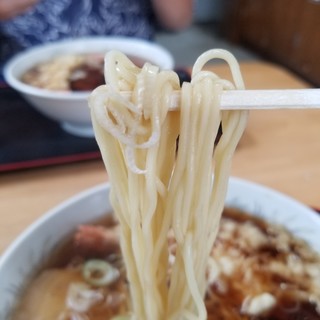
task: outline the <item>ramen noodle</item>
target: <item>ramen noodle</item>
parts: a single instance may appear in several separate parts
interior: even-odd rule
[[[181,91],[177,74],[172,71],[160,71],[158,67],[146,63],[142,69],[136,66],[124,55],[115,51],[108,52],[105,59],[105,69],[106,85],[98,88],[92,93],[89,101],[95,133],[111,183],[111,201],[116,215],[120,222],[121,246],[127,270],[133,310],[132,318],[141,320],[148,319],[207,319],[207,313],[203,299],[206,291],[206,265],[217,233],[227,187],[232,156],[245,128],[247,119],[247,111],[220,111],[220,96],[223,90],[243,89],[244,85],[236,59],[229,52],[222,50],[210,50],[199,57],[193,68],[191,83],[183,83]],[[223,59],[229,64],[234,83],[221,79],[214,73],[203,70],[204,65],[213,58]],[[167,282],[168,254],[167,234],[170,228],[176,243],[176,250],[170,278]],[[180,93],[180,110],[176,112],[169,111],[171,95],[178,89]],[[223,132],[215,146],[220,125]],[[126,92],[132,93],[129,99],[122,95]],[[179,136],[178,150],[175,142]]]

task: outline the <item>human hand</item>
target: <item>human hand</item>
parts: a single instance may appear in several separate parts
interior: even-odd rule
[[[24,12],[29,8],[36,4],[39,0],[0,0],[0,21],[4,20],[8,20]]]
[[[156,16],[162,27],[166,28],[170,30],[180,30],[190,25],[192,21],[193,15],[193,10],[194,0],[152,0],[151,2],[153,6]]]

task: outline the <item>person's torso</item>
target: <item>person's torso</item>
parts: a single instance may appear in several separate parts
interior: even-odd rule
[[[153,36],[153,27],[150,21],[152,17],[151,4],[146,0],[66,0],[43,0],[25,13],[11,20],[0,22],[0,61],[3,62],[19,51],[38,44],[44,43],[66,38],[75,38],[91,35],[115,35],[128,36],[149,39]]]

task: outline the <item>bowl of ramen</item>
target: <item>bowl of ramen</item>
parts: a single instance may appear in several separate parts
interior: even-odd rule
[[[4,74],[6,82],[23,96],[34,108],[45,116],[60,123],[63,129],[72,134],[87,137],[93,137],[93,133],[87,99],[90,92],[99,85],[104,83],[103,61],[105,53],[111,50],[119,50],[127,54],[136,65],[141,66],[147,61],[164,69],[173,69],[174,63],[172,55],[164,48],[158,44],[139,39],[122,37],[92,37],[73,40],[65,40],[35,47],[19,54],[11,59],[5,67]]]
[[[278,192],[257,184],[235,178],[230,178],[226,201],[218,235],[207,264],[207,290],[204,297],[209,319],[320,319],[320,217],[313,210]],[[84,319],[89,320],[112,319],[129,319],[131,306],[126,278],[127,271],[122,258],[119,241],[118,224],[112,213],[112,208],[108,200],[110,184],[103,184],[83,192],[51,210],[27,229],[7,250],[2,256],[0,262],[0,318],[8,320],[33,319]],[[175,257],[175,244],[168,233],[168,247],[170,251],[168,272],[170,272],[170,263]]]

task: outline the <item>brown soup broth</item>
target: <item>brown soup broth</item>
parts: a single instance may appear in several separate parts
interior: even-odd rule
[[[72,234],[68,236],[59,243],[52,253],[41,267],[41,271],[48,268],[65,268],[75,260],[82,258],[90,258],[89,252],[87,257],[85,254],[81,257],[82,253],[77,246],[74,240],[74,234],[76,233],[76,229]],[[90,222],[90,225],[95,226],[102,226],[106,228],[112,228],[117,224],[112,213],[106,213],[104,217],[95,220]],[[98,258],[99,256],[94,255],[93,258]]]
[[[294,238],[284,228],[271,225],[258,218],[247,214],[236,209],[228,208],[224,210],[219,233],[212,252],[212,256],[219,268],[219,275],[212,280],[208,275],[208,288],[205,299],[208,315],[208,320],[250,319],[255,320],[273,320],[294,319],[309,320],[320,319],[320,315],[317,309],[317,302],[314,298],[316,290],[319,294],[320,287],[315,288],[314,280],[308,272],[311,267],[320,268],[320,256],[314,252],[302,241]],[[45,264],[43,270],[58,269],[72,269],[88,259],[96,258],[105,259],[116,266],[121,268],[121,276],[107,291],[105,295],[112,294],[114,299],[117,290],[127,298],[108,305],[97,304],[85,315],[91,320],[110,319],[119,313],[127,312],[130,308],[128,283],[126,279],[124,266],[118,246],[108,246],[106,255],[102,250],[89,250],[80,240],[80,248],[74,235],[63,241]],[[113,216],[109,214],[101,220],[93,222],[92,226],[104,227],[107,231],[118,227]],[[274,302],[266,308],[262,305],[259,312],[252,307],[253,297],[257,303],[264,292],[272,296]],[[291,259],[295,259],[295,265],[299,264],[302,271],[292,271],[287,262]],[[22,302],[18,308],[17,316],[21,310]],[[19,320],[23,318],[13,317],[12,320]],[[99,246],[100,242],[92,243]],[[104,248],[105,243],[101,242]],[[88,230],[84,230],[87,235]]]

